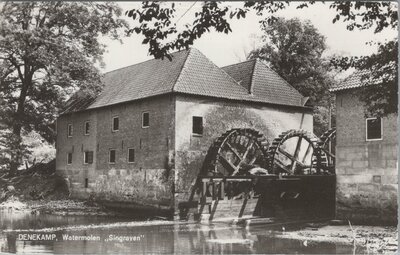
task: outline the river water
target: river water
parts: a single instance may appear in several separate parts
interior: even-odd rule
[[[299,254],[351,254],[355,251],[351,245],[317,242],[305,242],[297,240],[283,239],[278,237],[284,227],[286,231],[292,231],[295,227],[278,225],[272,226],[259,226],[247,228],[220,223],[215,224],[159,221],[136,221],[129,218],[97,216],[59,216],[2,210],[0,214],[0,253],[7,253],[30,254],[34,253],[65,254],[264,254],[268,253]],[[356,253],[364,252],[357,247]]]

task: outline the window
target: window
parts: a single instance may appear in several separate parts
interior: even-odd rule
[[[88,121],[86,121],[84,127],[84,133],[85,135],[89,135],[90,131],[90,122]]]
[[[382,119],[380,118],[367,118],[366,121],[366,139],[367,141],[380,140],[382,139]]]
[[[72,137],[73,133],[73,125],[72,124],[68,124],[67,132],[67,136],[70,137]]]
[[[112,131],[118,131],[119,129],[119,117],[113,117],[112,124]]]
[[[88,183],[88,178],[85,178],[85,188],[88,188],[89,184],[88,186],[89,181]]]
[[[133,163],[135,160],[135,150],[131,148],[129,148],[128,151],[128,163]]]
[[[67,153],[67,163],[68,165],[72,164],[72,152],[68,152],[70,153]]]
[[[84,164],[92,164],[93,162],[93,151],[85,151],[84,154]]]
[[[110,164],[114,164],[116,161],[116,150],[114,149],[110,149],[109,154],[109,162]]]
[[[146,128],[149,127],[149,113],[147,112],[143,112],[142,115],[142,128]]]
[[[192,133],[198,135],[202,135],[203,133],[203,119],[202,117],[194,116],[193,115],[192,126]]]

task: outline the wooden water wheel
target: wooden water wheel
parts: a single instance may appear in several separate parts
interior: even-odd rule
[[[326,172],[333,173],[335,172],[335,158],[336,136],[336,130],[337,129],[333,128],[327,131],[323,134],[321,135],[320,140],[318,143],[318,145],[321,151],[321,166],[322,170]]]
[[[269,174],[267,170],[267,155],[268,141],[261,133],[253,129],[243,128],[238,128],[229,130],[215,140],[213,144],[209,149],[205,158],[202,171],[200,176],[219,177],[231,177],[238,178],[237,181],[232,181],[226,184],[223,191],[227,197],[233,197],[251,189],[252,183],[245,179],[245,177],[257,175],[264,175]],[[243,181],[241,181],[241,177],[243,177]]]
[[[319,139],[309,132],[302,130],[290,130],[285,132],[284,132],[274,139],[268,150],[268,169],[275,174],[291,175],[300,174],[316,174],[320,173],[320,166],[321,162],[320,151],[318,145]]]
[[[253,169],[266,169],[267,163],[267,154],[268,142],[262,134],[254,129],[241,128],[239,129],[231,129],[215,140],[214,144],[209,149],[205,159],[203,170],[203,176],[239,176],[255,174],[268,171],[249,171]]]

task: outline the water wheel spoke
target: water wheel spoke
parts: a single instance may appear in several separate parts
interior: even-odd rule
[[[296,167],[297,163],[301,163],[298,161],[299,150],[300,152],[302,140],[302,136],[299,136],[296,146],[295,150],[294,155],[293,154],[294,159],[291,166],[292,171],[294,171]]]
[[[284,149],[280,147],[278,149],[279,153],[283,154],[285,157],[289,158],[292,162],[296,160],[293,155],[292,155]]]
[[[308,168],[312,166],[310,165],[303,164],[305,163],[298,160],[295,161],[296,166],[299,166],[297,167],[304,169],[302,168],[307,168],[308,166]]]
[[[233,149],[233,146],[228,142],[225,143],[227,146],[234,154],[241,162],[243,159],[240,155],[234,147]]]
[[[335,155],[334,155],[328,151],[324,149],[322,149],[324,153],[326,153],[329,157],[334,158],[335,158]]]
[[[219,158],[220,160],[220,162],[225,169],[227,169],[230,173],[234,173],[237,169],[237,167],[223,156],[221,154]]]
[[[254,140],[249,137],[247,137],[248,141],[247,140],[246,148],[250,146],[251,145],[252,146],[254,146],[250,144],[253,144],[254,142]]]
[[[247,148],[244,154],[243,153],[243,157],[242,161],[246,159],[249,152],[253,146],[254,144],[254,142],[252,142],[249,146],[249,144],[248,142]]]
[[[277,158],[275,158],[274,161],[278,167],[287,172],[287,173],[291,173],[290,169],[281,161]]]
[[[311,143],[309,143],[305,153],[302,160],[302,163],[304,163],[307,157],[311,151],[312,146]]]
[[[258,158],[256,154],[255,154],[251,160],[249,162],[250,165],[253,165],[257,159]]]

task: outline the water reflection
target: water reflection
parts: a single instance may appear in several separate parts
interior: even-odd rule
[[[272,227],[261,226],[248,229],[240,227],[232,227],[225,224],[189,224],[151,225],[147,222],[119,223],[109,226],[113,219],[76,216],[59,216],[43,215],[38,218],[27,215],[25,219],[21,215],[12,220],[11,225],[9,216],[7,221],[4,217],[0,217],[1,228],[7,230],[0,232],[0,252],[19,253],[88,254],[191,254],[230,254],[301,253],[334,254],[339,253],[346,254],[353,253],[353,247],[349,245],[341,245],[329,243],[316,243],[308,242],[307,246],[301,241],[278,238],[279,230]],[[21,240],[21,234],[55,234],[56,240],[45,240],[27,241]],[[37,229],[38,226],[47,228],[46,231],[41,230],[19,231],[10,231],[10,229]],[[86,228],[83,224],[90,224],[96,222],[102,227],[94,228]],[[83,227],[70,228],[71,224],[77,224]],[[40,219],[41,223],[29,222]],[[355,253],[363,252],[359,247]]]
[[[89,224],[96,224],[100,222],[105,223],[124,221],[132,221],[132,218],[126,217],[105,216],[65,215],[41,214],[37,212],[33,214],[29,211],[14,211],[10,209],[0,210],[0,230],[14,229],[39,229],[51,227],[57,227],[74,225]]]

